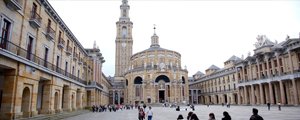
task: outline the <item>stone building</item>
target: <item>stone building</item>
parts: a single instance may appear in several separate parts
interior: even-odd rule
[[[207,70],[206,68],[205,74],[199,71],[194,76],[193,74],[194,81],[190,83],[190,90],[189,92],[191,100],[190,103],[199,104],[227,104],[225,103],[236,104],[237,102],[237,80],[238,76],[237,73],[237,69],[235,68],[235,64],[241,61],[241,59],[235,56],[231,56],[228,60],[224,62],[224,68],[220,68],[214,65],[211,65]]]
[[[14,119],[24,117],[31,117],[40,114],[52,114],[64,111],[72,111],[96,104],[108,104],[108,90],[111,86],[108,80],[102,73],[102,64],[104,61],[99,49],[95,48],[91,49],[84,49],[78,40],[51,6],[47,0],[0,0],[0,7],[0,59],[0,119]]]
[[[173,102],[179,102],[188,101],[188,74],[187,70],[181,68],[181,55],[177,52],[170,50],[165,49],[160,47],[158,37],[155,33],[151,38],[152,42],[150,48],[132,55],[133,40],[132,37],[132,30],[133,24],[130,20],[129,15],[129,6],[127,0],[122,0],[122,4],[120,7],[121,11],[121,15],[118,22],[116,23],[117,27],[116,48],[115,76],[112,79],[116,85],[113,85],[114,90],[110,92],[112,96],[114,103],[124,103],[129,104],[140,103],[144,102],[145,103]]]
[[[239,64],[235,65],[239,70],[239,74],[241,77],[237,80],[239,81],[238,88],[238,104],[251,104],[253,105],[270,103],[275,104],[280,103],[284,105],[298,105],[300,100],[299,101],[300,91],[300,74],[299,70],[300,66],[300,38],[294,38],[292,39],[287,36],[286,40],[280,43],[275,42],[271,42],[266,36],[262,35],[257,37],[257,42],[255,43],[254,56],[249,56]]]
[[[221,101],[222,103],[230,100],[229,103],[234,104],[256,105],[269,103],[274,104],[280,103],[284,105],[298,105],[300,100],[300,74],[299,70],[300,66],[300,38],[292,38],[287,37],[286,40],[280,43],[270,41],[265,35],[257,36],[257,41],[255,44],[254,55],[251,56],[249,52],[248,56],[245,59],[239,60],[230,65],[231,70],[228,70],[228,72],[232,71],[230,76],[224,79],[223,75],[219,75],[217,81],[213,79],[207,79],[213,77],[208,73],[203,75],[198,78],[194,77],[194,82],[189,83],[192,90],[200,90],[198,96],[196,96],[190,92],[190,96],[197,97],[201,104],[215,103],[219,104],[220,100],[216,102],[213,94],[217,94],[221,92],[220,94],[227,94],[226,97],[222,96],[225,100]],[[228,87],[224,86],[224,91],[219,91],[222,87],[222,83],[228,84]],[[227,91],[226,88],[230,88],[229,85],[234,85],[233,90]],[[221,76],[221,81],[218,80]],[[228,95],[230,93],[231,97]],[[229,82],[225,83],[229,80]]]

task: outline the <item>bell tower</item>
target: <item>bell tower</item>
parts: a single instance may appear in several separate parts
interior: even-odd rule
[[[120,16],[119,21],[116,22],[117,33],[115,42],[116,44],[115,63],[115,77],[122,77],[127,69],[129,68],[129,64],[130,58],[132,55],[132,47],[133,43],[132,36],[132,30],[133,24],[130,20],[129,15],[129,11],[130,7],[128,4],[128,0],[122,0],[122,4],[120,6],[121,13]]]

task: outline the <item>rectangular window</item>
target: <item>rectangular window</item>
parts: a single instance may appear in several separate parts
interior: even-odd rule
[[[4,18],[2,22],[1,31],[2,31],[1,33],[1,37],[0,41],[1,39],[0,43],[1,41],[0,46],[1,48],[5,49],[7,48],[7,44],[9,40],[10,35],[11,23],[11,22]]]
[[[56,63],[57,69],[59,66],[60,56],[57,56]]]
[[[33,43],[34,38],[30,36],[29,35],[27,46],[27,54],[26,58],[29,60],[33,59],[32,58],[32,55]]]
[[[72,75],[76,74],[75,73],[75,69],[73,65],[72,70]]]
[[[49,49],[47,47],[45,48],[44,61],[44,66],[47,67],[47,62]]]
[[[31,14],[31,18],[36,18],[37,16],[36,17],[37,10],[37,6],[34,2],[33,4]]]
[[[78,78],[80,78],[80,70],[78,70],[77,75]]]
[[[48,21],[47,27],[51,27],[51,20],[49,18]]]
[[[67,74],[68,70],[68,62],[66,62],[65,65],[65,76]]]

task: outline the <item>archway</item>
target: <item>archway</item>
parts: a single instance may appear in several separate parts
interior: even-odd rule
[[[161,80],[162,80],[167,83],[171,82],[170,81],[170,80],[167,76],[163,75],[161,75],[157,77],[155,81],[157,83]]]
[[[22,94],[22,99],[21,112],[23,112],[23,117],[29,117],[30,115],[30,96],[31,98],[30,93],[30,89],[27,87],[25,87]]]
[[[182,84],[185,84],[186,83],[185,80],[184,76],[182,76]]]
[[[224,93],[224,104],[226,104],[228,102],[227,97],[226,93],[225,95]]]
[[[135,97],[140,98],[141,101],[142,98],[142,93],[143,93],[142,89],[142,85],[143,79],[141,77],[137,76],[134,80],[135,93]],[[140,102],[138,101],[137,101],[135,102]]]
[[[59,109],[59,96],[58,92],[55,92],[54,99],[54,108],[57,112]]]
[[[143,79],[142,78],[138,76],[138,78],[137,76],[134,80],[134,84],[142,84]]]

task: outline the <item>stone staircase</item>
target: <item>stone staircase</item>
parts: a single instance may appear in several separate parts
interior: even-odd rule
[[[42,115],[38,115],[33,117],[27,118],[23,118],[17,120],[59,120],[75,116],[82,114],[84,114],[90,112],[89,110],[79,110],[77,111],[69,112],[65,112],[54,114]]]

